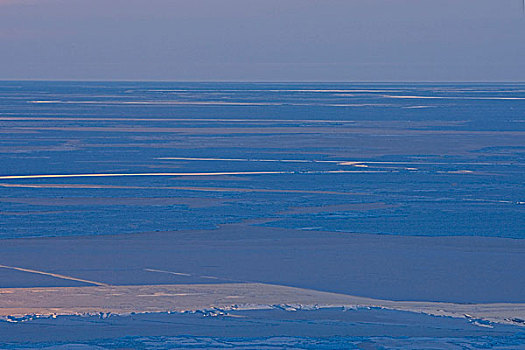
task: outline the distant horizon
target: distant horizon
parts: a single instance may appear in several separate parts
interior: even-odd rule
[[[109,81],[247,82],[525,82],[525,39],[525,18],[520,0],[397,0],[333,0],[328,2],[315,0],[149,0],[75,0],[0,0],[0,76],[3,80]]]
[[[302,80],[289,81],[281,80],[283,81],[246,80],[150,80],[116,79],[107,80],[93,79],[10,79],[0,79],[0,82],[106,82],[108,83],[115,82],[158,83],[240,83],[263,84],[447,84],[451,83],[458,84],[525,84],[525,80],[521,81],[481,81],[455,81],[451,80],[435,81],[426,81],[422,80],[418,81],[365,81],[312,81]]]

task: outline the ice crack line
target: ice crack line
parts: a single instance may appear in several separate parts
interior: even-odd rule
[[[37,274],[45,275],[53,277],[62,279],[76,281],[91,284],[99,286],[109,286],[109,284],[93,281],[82,279],[64,275],[47,272],[29,269],[17,267],[2,265],[0,265],[0,268],[8,269]]]

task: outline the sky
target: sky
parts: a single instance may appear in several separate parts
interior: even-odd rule
[[[525,15],[522,10],[522,0],[0,0],[0,80],[148,80],[171,81],[470,81],[525,81]]]

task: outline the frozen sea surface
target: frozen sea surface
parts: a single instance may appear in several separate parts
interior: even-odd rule
[[[354,310],[326,309],[314,311],[237,311],[228,316],[205,317],[201,314],[151,314],[122,317],[114,316],[108,318],[90,317],[59,317],[53,320],[39,319],[26,324],[10,324],[0,330],[2,348],[11,349],[51,348],[68,349],[269,349],[481,349],[525,349],[525,333],[511,326],[496,326],[492,328],[484,328],[461,320],[444,317],[434,317],[411,313],[382,310]],[[33,341],[28,341],[28,333]]]
[[[525,303],[525,102],[525,84],[287,84],[43,82],[0,82],[0,292],[6,288],[83,287],[93,284],[136,285],[240,283],[264,283],[389,300],[462,303]],[[523,327],[473,323],[468,317],[457,319],[385,310],[361,310],[350,312],[248,312],[232,317],[207,318],[200,315],[144,315],[125,318],[63,317],[0,324],[0,348],[268,348],[520,349],[524,347]]]
[[[217,84],[1,82],[0,87],[0,175],[179,173],[201,176],[155,176],[0,179],[0,236],[4,238],[112,234],[191,229],[213,229],[221,224],[263,219],[266,226],[310,230],[399,235],[525,237],[524,192],[525,85],[325,84]],[[314,212],[292,211],[297,207],[324,207]]]

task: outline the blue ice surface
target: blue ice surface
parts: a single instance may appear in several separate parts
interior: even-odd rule
[[[332,337],[322,338],[282,336],[278,337],[254,338],[232,338],[184,336],[170,337],[161,336],[153,337],[126,337],[114,339],[105,339],[86,343],[80,342],[8,344],[3,345],[5,349],[17,350],[26,349],[92,350],[115,349],[269,349],[296,349],[313,350],[354,349],[358,350],[365,349],[430,350],[440,349],[445,350],[481,349],[516,350],[525,349],[525,340],[523,336],[517,335],[508,337],[490,337],[486,336],[480,337],[456,338],[428,338],[406,337],[399,338],[389,337]]]
[[[125,316],[62,316],[52,319],[36,319],[23,323],[8,324],[0,330],[1,335],[0,346],[5,349],[57,348],[64,349],[218,349],[422,349],[525,349],[525,334],[519,327],[484,323],[487,328],[459,319],[397,311],[374,309],[358,310],[322,309],[313,311],[298,311],[264,310],[231,312],[236,317],[222,316],[206,316],[202,313],[160,313]]]
[[[0,238],[9,238],[136,233],[141,232],[196,229],[214,230],[220,224],[265,218],[260,225],[299,229],[378,234],[438,236],[478,236],[525,239],[525,173],[524,169],[525,149],[525,85],[515,84],[303,84],[84,82],[0,82],[0,175],[104,173],[280,171],[292,172],[284,174],[196,178],[172,177],[138,177],[0,180],[1,184],[13,185],[36,184],[99,185],[117,188],[64,188],[0,187]],[[189,207],[184,204],[125,204],[82,204],[82,198],[211,198],[219,200],[207,206]],[[285,213],[291,207],[340,205],[384,202],[388,207],[361,211],[336,209],[315,213]],[[365,168],[318,162],[285,162],[160,160],[164,157],[325,161],[332,160],[372,162]],[[378,173],[329,174],[325,171],[372,170]],[[224,191],[183,190],[179,187],[216,188]],[[80,198],[78,203],[60,204],[63,198]],[[275,192],[242,192],[237,189],[271,190]],[[341,132],[348,127],[357,128],[355,132]],[[322,191],[335,193],[305,193],[300,191]]]
[[[181,176],[12,179],[0,179],[0,239],[36,237],[125,234],[157,231],[202,230],[212,232],[220,224],[245,222],[254,225],[312,231],[328,231],[407,236],[480,236],[525,239],[525,141],[525,84],[303,84],[88,82],[0,82],[0,176],[60,174],[180,172],[184,173],[282,171],[286,174],[185,177]],[[521,329],[499,325],[489,329],[462,320],[368,309],[351,320],[319,316],[317,311],[309,318],[292,320],[290,314],[265,317],[186,319],[156,315],[128,318],[62,317],[1,325],[0,348],[29,348],[97,349],[136,348],[311,348],[474,349],[478,348],[525,349],[525,339]],[[333,160],[362,162],[367,168],[328,162]],[[214,158],[219,160],[161,160],[165,157]],[[303,162],[261,162],[252,160],[299,160]],[[15,282],[16,272],[4,271],[5,277]],[[328,173],[343,170],[378,172]]]

